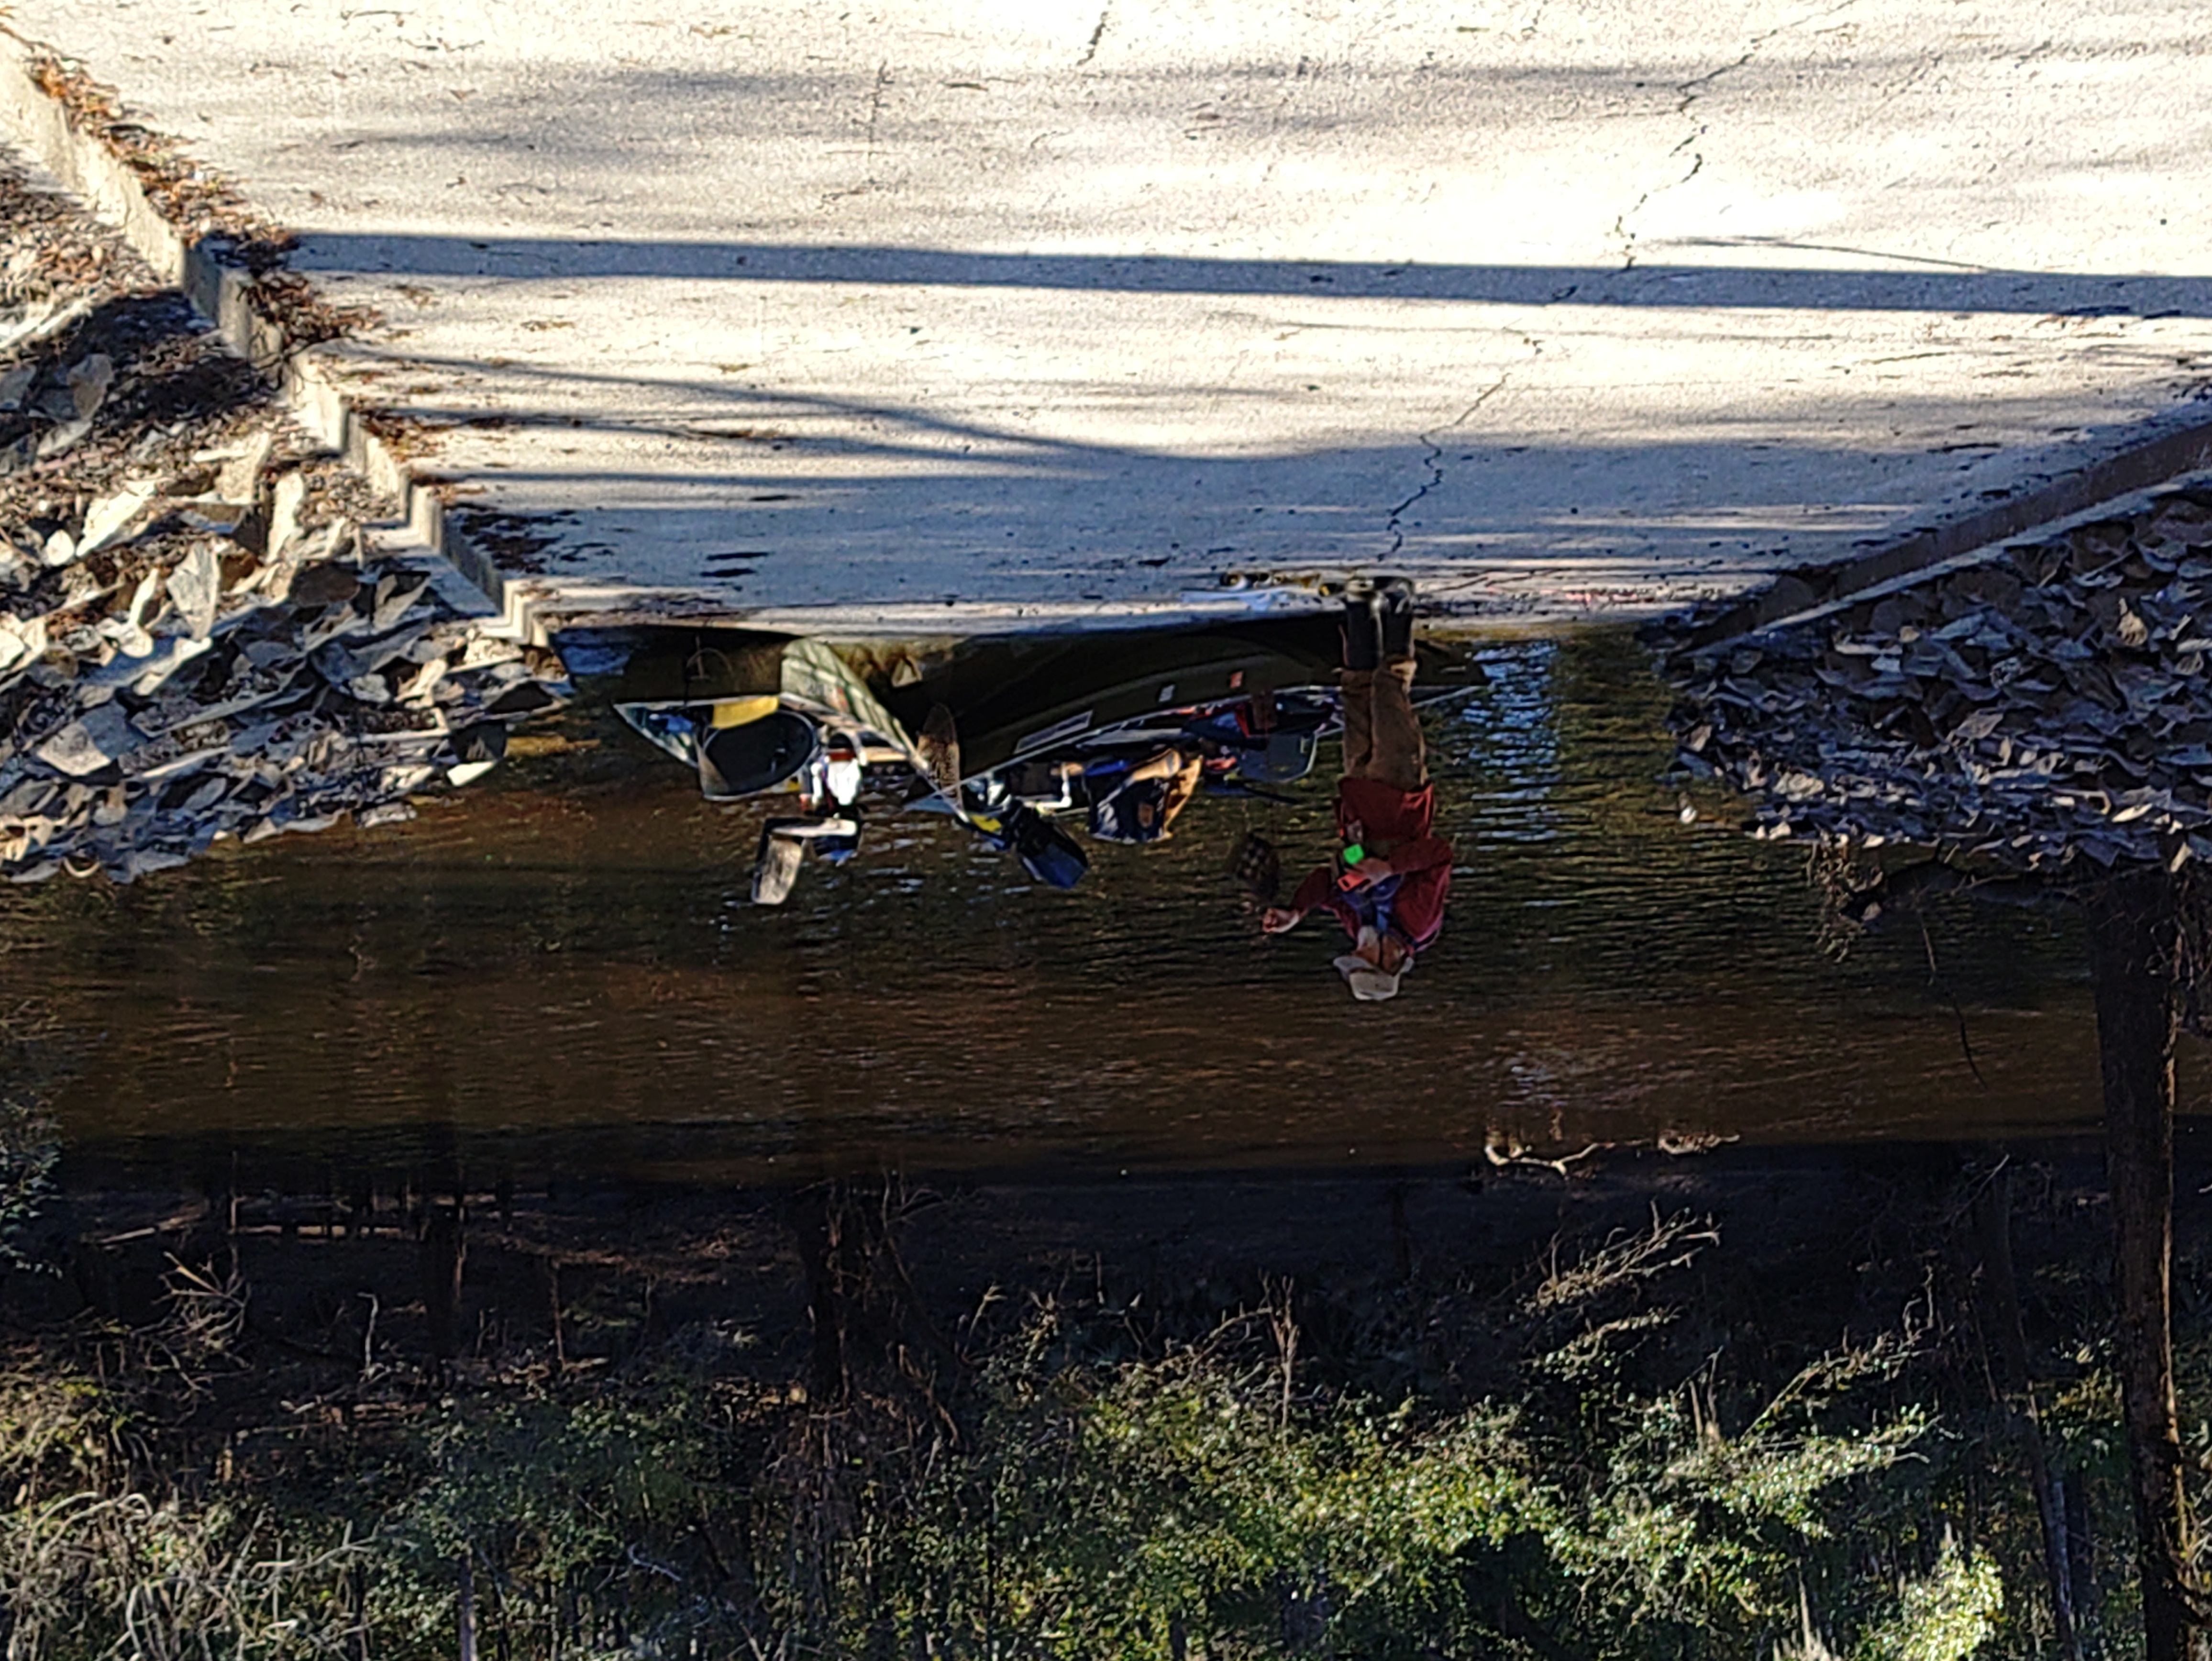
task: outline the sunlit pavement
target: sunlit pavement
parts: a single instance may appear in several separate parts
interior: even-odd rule
[[[1632,613],[1747,586],[1775,569],[1984,502],[2178,410],[2212,364],[2212,87],[2200,70],[2212,25],[2194,4],[1668,4],[820,5],[403,4],[21,0],[15,26],[70,53],[303,234],[298,264],[383,313],[359,357],[360,392],[434,425],[428,462],[498,523],[511,576],[557,611],[790,612],[909,628],[933,618],[1115,616],[1389,563],[1477,614],[1522,620]]]

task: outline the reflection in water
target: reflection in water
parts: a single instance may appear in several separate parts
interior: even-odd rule
[[[1418,665],[1413,649],[1413,611],[1409,587],[1393,583],[1375,593],[1348,596],[1345,604],[1345,654],[1340,682],[1343,763],[1334,812],[1339,846],[1333,859],[1308,875],[1285,906],[1270,907],[1261,916],[1264,934],[1285,934],[1316,911],[1328,911],[1352,940],[1352,951],[1334,960],[1358,1001],[1385,1001],[1397,995],[1402,977],[1442,932],[1451,879],[1453,849],[1434,832],[1436,801],[1422,726],[1412,700]]]
[[[1320,740],[1343,728],[1336,621],[1311,616],[1137,636],[981,641],[952,646],[927,663],[901,654],[887,675],[876,649],[726,631],[643,631],[564,636],[564,656],[631,727],[697,773],[703,796],[724,801],[781,790],[796,794],[799,813],[772,819],[761,843],[756,903],[783,904],[805,849],[842,860],[857,849],[861,804],[943,812],[974,828],[991,847],[1014,851],[1033,879],[1072,889],[1089,861],[1054,821],[1064,814],[1098,842],[1142,847],[1166,840],[1181,812],[1200,791],[1259,800],[1312,771]],[[1480,666],[1434,649],[1427,654],[1448,686],[1480,684]],[[1403,663],[1415,663],[1409,591],[1400,587],[1392,615]],[[1363,594],[1345,615],[1364,619],[1362,646],[1378,648],[1379,595]],[[1363,735],[1371,699],[1358,678]]]
[[[1618,634],[1475,648],[1487,681],[1426,715],[1438,832],[1456,849],[1450,926],[1420,960],[1417,995],[1363,1009],[1291,940],[1262,942],[1223,869],[1228,848],[1250,830],[1293,855],[1336,846],[1328,768],[1261,796],[1200,794],[1165,842],[1139,849],[1090,843],[1091,872],[1073,891],[1046,891],[947,814],[870,808],[861,855],[841,867],[819,863],[780,910],[750,904],[750,864],[772,801],[716,805],[592,698],[519,744],[507,770],[401,828],[218,855],[129,892],[76,885],[0,891],[8,970],[80,1038],[76,1070],[57,1104],[72,1138],[375,1134],[606,1129],[601,1158],[636,1162],[721,1160],[746,1170],[1079,1160],[1109,1163],[1481,1158],[1489,1143],[1558,1149],[1661,1136],[1967,1134],[2080,1123],[2094,1097],[2087,1001],[2071,922],[2031,911],[1936,914],[1943,983],[1932,988],[1917,934],[1888,930],[1838,964],[1816,948],[1819,904],[1793,852],[1744,840],[1717,795],[1687,826],[1663,787],[1665,693]],[[967,722],[977,771],[999,761],[982,740],[1019,722]],[[1960,1049],[1953,997],[1967,1015],[1980,1083]]]
[[[566,642],[568,660],[605,682],[616,711],[639,733],[696,771],[708,800],[736,800],[782,788],[796,793],[799,812],[770,818],[763,829],[750,891],[756,904],[784,904],[808,850],[839,864],[860,850],[862,798],[874,763],[876,793],[901,806],[945,812],[1017,856],[1030,877],[1053,888],[1074,888],[1090,861],[1054,819],[1079,817],[1094,841],[1139,847],[1163,843],[1198,791],[1285,800],[1256,786],[1294,783],[1312,770],[1320,739],[1340,733],[1344,758],[1335,809],[1338,854],[1275,905],[1278,863],[1266,839],[1248,833],[1231,863],[1264,903],[1263,932],[1277,935],[1323,910],[1342,924],[1351,948],[1335,961],[1357,1000],[1384,1001],[1442,929],[1454,850],[1431,830],[1437,806],[1414,693],[1418,670],[1412,586],[1395,580],[1346,595],[1342,610],[1340,666],[1314,649],[1327,622],[1313,618],[1034,647],[993,642],[897,684],[871,685],[864,667],[822,642],[744,636],[577,638]],[[683,681],[679,697],[637,697],[653,679]],[[1460,663],[1454,679],[1480,685],[1480,665]]]

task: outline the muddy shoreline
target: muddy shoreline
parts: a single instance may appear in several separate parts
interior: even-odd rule
[[[1042,1290],[1079,1262],[1185,1300],[1210,1290],[1223,1310],[1285,1276],[1315,1287],[1424,1275],[1510,1281],[1559,1240],[1634,1229],[1654,1212],[1692,1211],[1717,1220],[1732,1259],[1757,1261],[1777,1287],[1813,1288],[1883,1266],[1875,1239],[1969,1172],[2003,1162],[2028,1173],[2048,1200],[2046,1249],[2057,1256],[2097,1251],[2104,1171],[2100,1142],[2090,1135],[2012,1143],[1931,1143],[1790,1149],[1725,1147],[1691,1156],[1616,1151],[1556,1171],[1534,1162],[1323,1171],[1212,1171],[1098,1177],[1061,1171],[907,1172],[821,1183],[716,1185],[586,1174],[587,1165],[448,1160],[316,1171],[306,1161],[216,1153],[170,1184],[149,1183],[146,1168],[70,1153],[27,1245],[68,1268],[58,1281],[15,1275],[0,1295],[20,1319],[149,1318],[169,1262],[229,1252],[264,1293],[254,1318],[289,1341],[345,1299],[374,1291],[389,1311],[385,1331],[404,1348],[434,1219],[459,1220],[467,1261],[461,1325],[483,1318],[543,1324],[538,1281],[546,1261],[575,1265],[581,1277],[656,1283],[662,1319],[736,1319],[797,1330],[805,1293],[788,1220],[808,1193],[848,1190],[890,1196],[905,1261],[934,1317],[952,1320],[986,1286]],[[2178,1135],[2178,1250],[2186,1257],[2212,1242],[2212,1209],[2191,1197],[2212,1176],[2212,1117],[2182,1120]]]

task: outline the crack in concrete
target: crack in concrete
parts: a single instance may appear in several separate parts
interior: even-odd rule
[[[1742,54],[1736,59],[1675,85],[1678,100],[1674,113],[1687,119],[1692,106],[1721,78],[1751,64],[1768,42],[1784,34],[1825,20],[1854,6],[1858,0],[1839,0],[1839,3],[1753,35]],[[1610,234],[1620,240],[1623,272],[1635,268],[1638,234],[1627,227],[1627,221],[1641,211],[1654,197],[1686,184],[1701,172],[1705,160],[1701,151],[1693,151],[1690,169],[1680,178],[1644,192],[1632,205],[1617,216]],[[1690,132],[1668,153],[1671,159],[1698,143],[1710,129],[1710,122],[1694,122]]]
[[[1780,31],[1769,31],[1768,34],[1754,38],[1753,44],[1735,61],[1677,84],[1675,90],[1680,100],[1675,109],[1676,115],[1686,114],[1691,106],[1718,78],[1750,64],[1765,40]]]
[[[875,172],[879,152],[878,140],[880,120],[884,109],[886,88],[890,84],[887,60],[880,63],[871,89],[863,150],[863,175],[860,183],[850,188],[826,192],[819,198],[822,205],[867,194],[881,186]]]
[[[874,165],[878,152],[878,129],[885,102],[885,92],[889,83],[888,60],[879,64],[870,98],[866,143],[866,159],[872,182]]]
[[[1444,470],[1441,459],[1444,449],[1437,439],[1463,426],[1487,401],[1508,384],[1512,371],[1504,371],[1454,419],[1441,427],[1429,429],[1418,435],[1427,450],[1420,463],[1431,476],[1413,492],[1389,510],[1385,529],[1392,539],[1384,558],[1394,557],[1404,545],[1404,532],[1401,522],[1404,514],[1443,482]],[[1534,338],[1523,338],[1533,356],[1540,356],[1543,349]]]
[[[1111,7],[1109,3],[1102,8],[1097,23],[1088,39],[1085,50],[1077,62],[1077,67],[1087,66],[1094,60],[1109,24]]]
[[[1942,66],[1944,58],[1941,52],[1931,52],[1923,54],[1908,75],[1893,85],[1886,87],[1872,114],[1881,114],[1898,100],[1911,91]],[[2030,60],[2023,58],[2016,63],[2015,67]]]

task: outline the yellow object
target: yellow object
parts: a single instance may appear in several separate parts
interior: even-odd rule
[[[711,726],[717,729],[737,727],[757,721],[775,712],[781,704],[775,696],[756,696],[717,701],[711,705]]]

